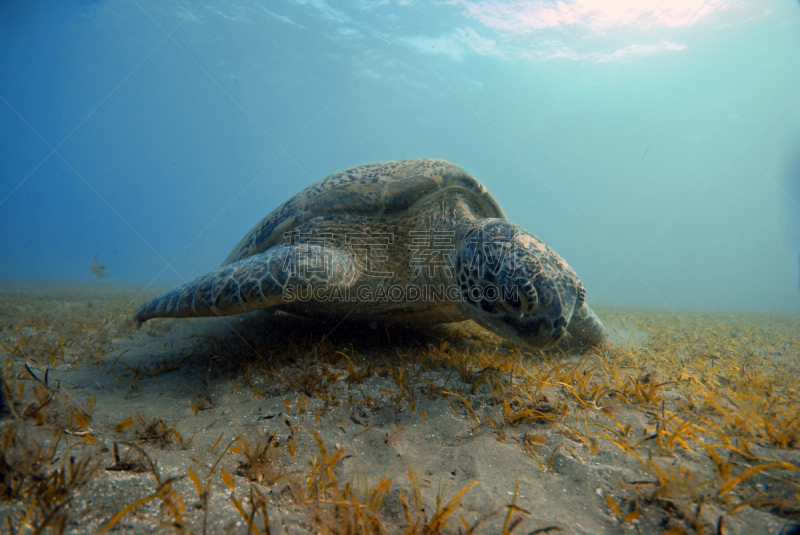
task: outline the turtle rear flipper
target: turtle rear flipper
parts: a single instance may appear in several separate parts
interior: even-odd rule
[[[297,299],[296,290],[316,286],[315,294],[345,289],[354,282],[358,274],[351,253],[334,248],[306,244],[274,246],[263,252],[221,267],[202,276],[180,287],[149,300],[140,306],[134,316],[137,325],[155,317],[171,317],[175,318],[231,315],[287,304]]]

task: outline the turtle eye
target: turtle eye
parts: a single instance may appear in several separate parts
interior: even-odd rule
[[[519,308],[520,314],[532,314],[537,307],[538,303],[538,295],[533,283],[529,280],[526,280],[515,287],[515,291],[510,292],[510,295],[516,298],[519,303]],[[512,297],[508,297],[505,301],[512,301]]]
[[[505,298],[498,300],[505,312],[514,317],[521,318],[524,313],[526,303],[524,295],[517,291],[512,291]]]

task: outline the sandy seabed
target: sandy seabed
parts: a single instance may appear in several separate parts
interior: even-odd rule
[[[138,305],[156,293],[122,285],[4,281],[0,285],[0,346],[6,411],[0,426],[0,533],[449,533],[590,534],[613,533],[800,534],[800,319],[797,315],[697,313],[598,308],[614,343],[580,353],[524,351],[468,322],[420,329],[381,325],[325,324],[277,313],[260,312],[225,318],[151,321],[136,330],[130,316]]]

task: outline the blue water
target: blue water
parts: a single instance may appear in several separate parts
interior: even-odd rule
[[[712,309],[800,311],[800,142],[791,141],[800,125],[800,6],[796,0],[615,0],[406,2],[310,0],[252,2],[139,0],[59,2],[5,0],[0,11],[0,278],[92,280],[92,257],[106,265],[107,281],[177,284],[215,268],[256,221],[300,189],[335,170],[371,161],[424,157],[447,158],[468,170],[486,185],[513,220],[539,236],[563,256],[584,280],[590,304]]]

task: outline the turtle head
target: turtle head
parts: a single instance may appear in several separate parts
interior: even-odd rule
[[[518,226],[503,219],[486,219],[468,231],[464,240],[455,250],[453,262],[455,282],[459,288],[460,298],[457,304],[462,312],[482,326],[503,337],[535,349],[549,349],[565,336],[573,314],[584,304],[585,290],[578,277],[562,258],[535,236]]]

